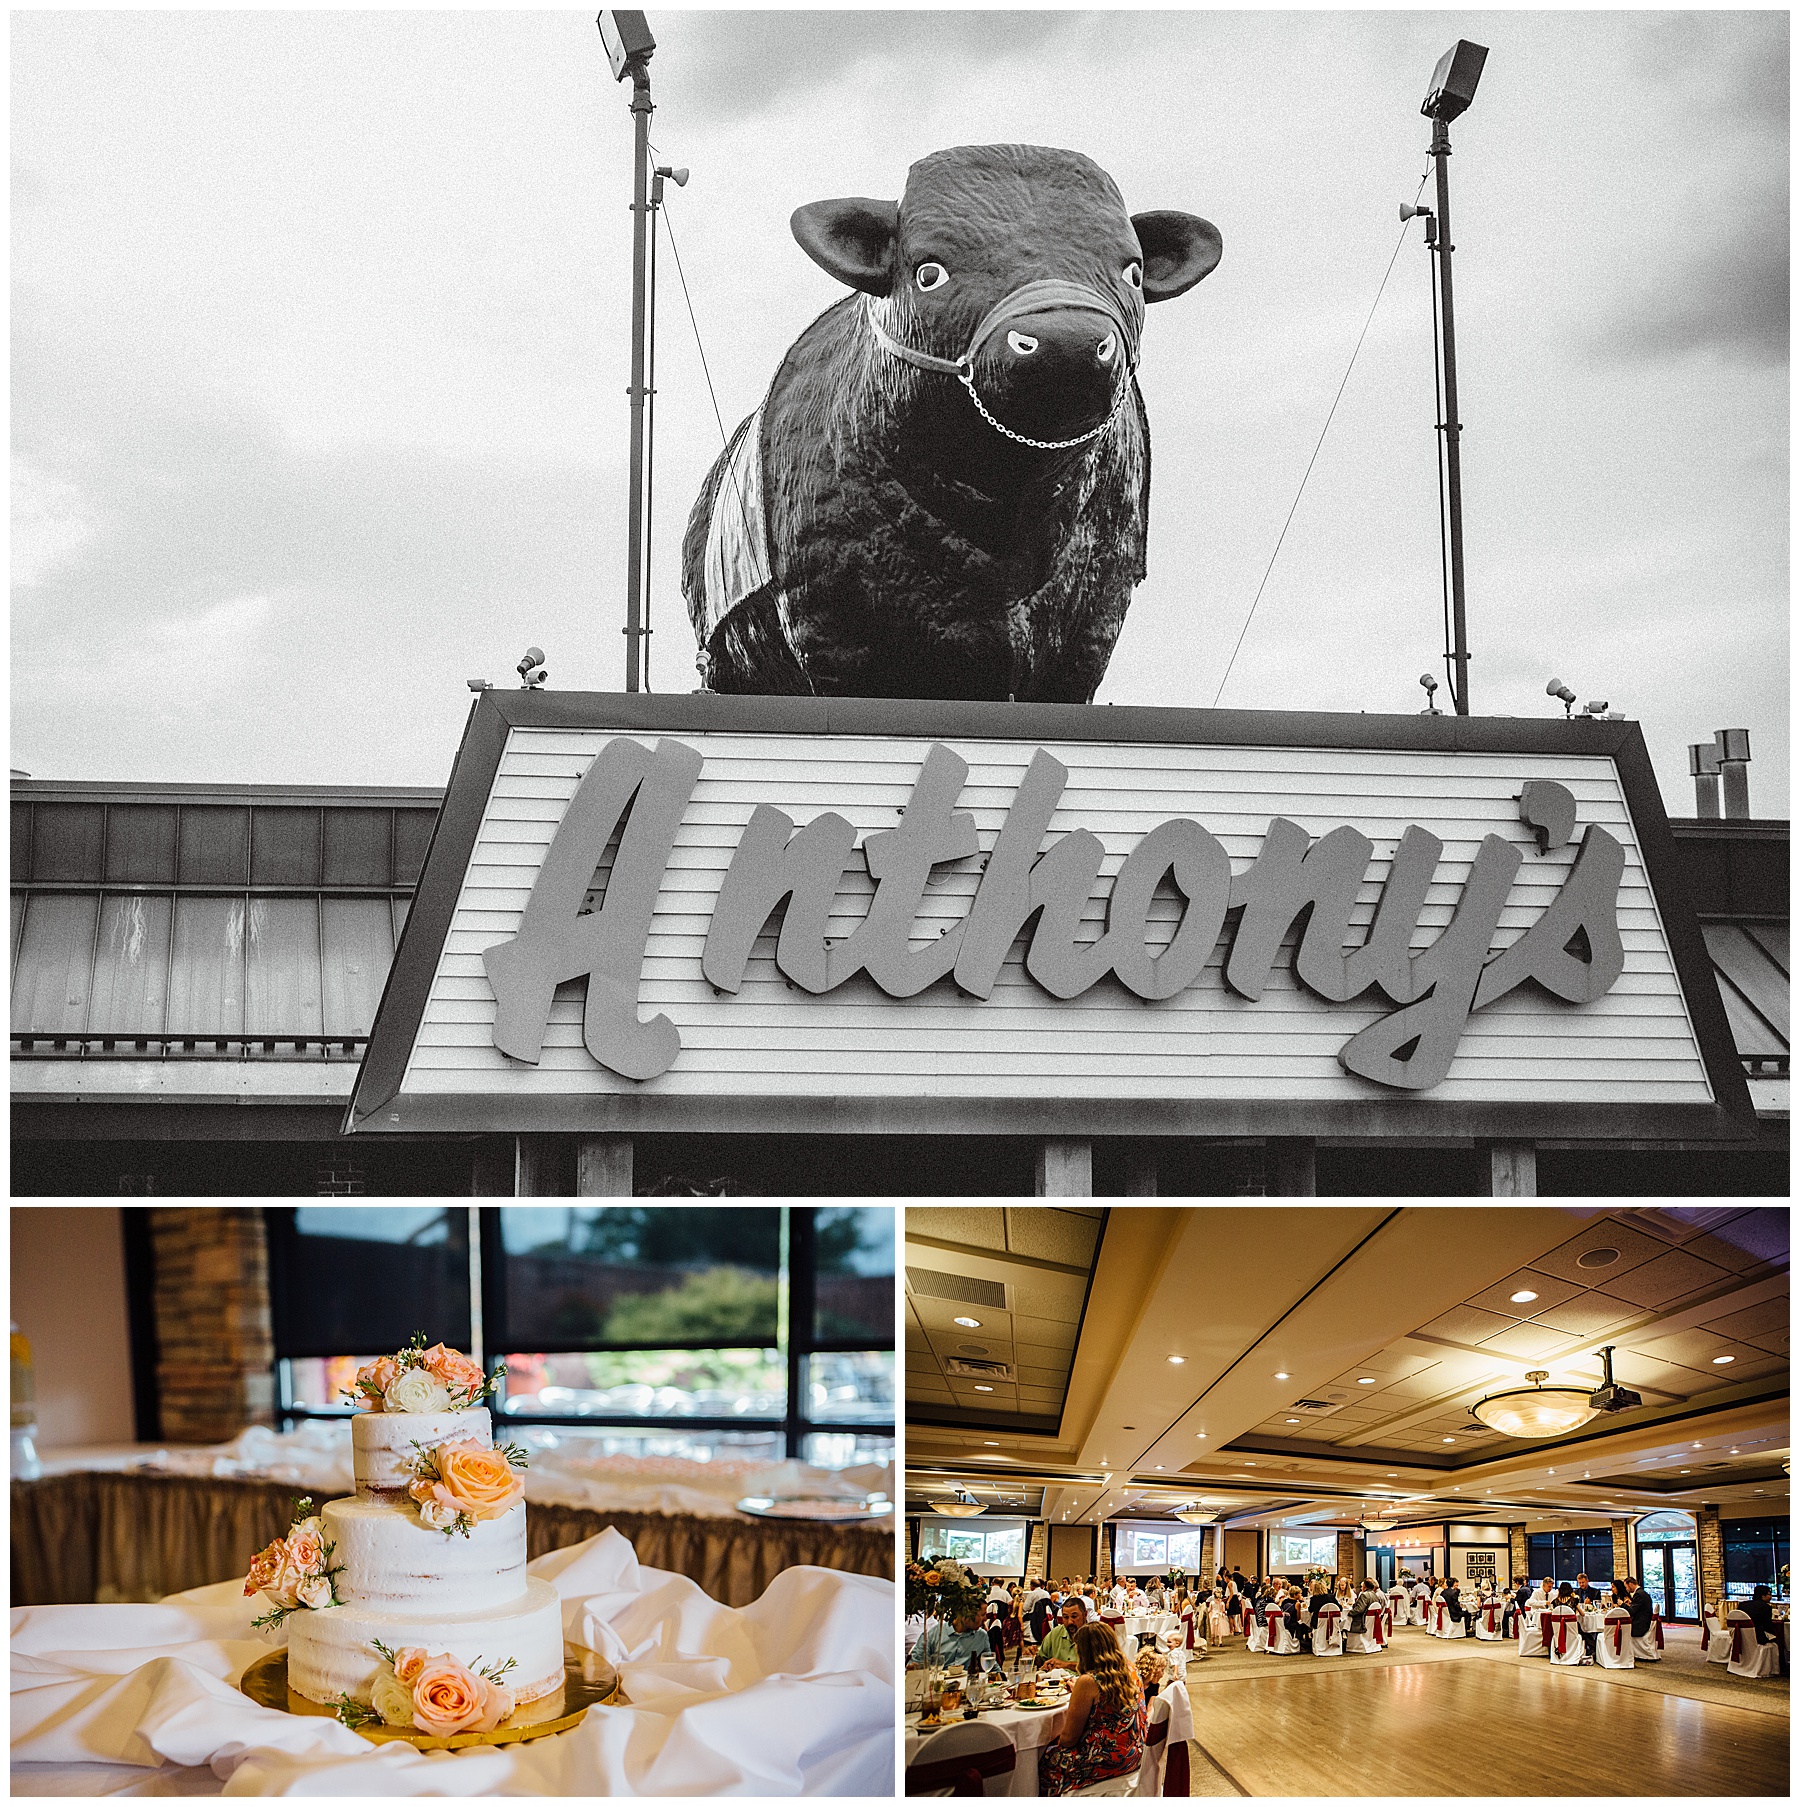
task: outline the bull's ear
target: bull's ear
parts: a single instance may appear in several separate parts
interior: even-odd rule
[[[822,200],[800,207],[791,217],[791,228],[799,244],[817,263],[843,283],[876,296],[887,296],[892,284],[898,220],[898,203],[860,198]]]
[[[1222,252],[1222,239],[1216,227],[1203,218],[1176,211],[1152,211],[1131,216],[1143,255],[1143,294],[1147,303],[1177,297],[1203,279],[1218,265]]]

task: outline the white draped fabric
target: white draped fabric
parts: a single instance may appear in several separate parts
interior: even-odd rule
[[[611,1531],[530,1562],[529,1573],[552,1584],[562,1599],[565,1639],[601,1654],[618,1669],[630,1706],[592,1709],[574,1731],[534,1741],[451,1753],[423,1753],[401,1743],[372,1744],[328,1718],[289,1715],[252,1704],[232,1683],[252,1661],[282,1640],[250,1629],[263,1603],[245,1599],[237,1581],[194,1589],[153,1605],[72,1605],[24,1608],[13,1611],[12,1749],[16,1788],[28,1792],[114,1793],[133,1770],[185,1769],[178,1792],[218,1792],[193,1771],[207,1769],[233,1793],[369,1795],[516,1794],[534,1795],[891,1794],[894,1747],[893,1585],[885,1580],[806,1567],[784,1570],[752,1606],[722,1607],[686,1578],[639,1566],[628,1541]]]

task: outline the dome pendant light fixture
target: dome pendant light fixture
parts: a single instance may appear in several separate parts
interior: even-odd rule
[[[1473,1416],[1492,1429],[1516,1438],[1542,1438],[1574,1430],[1598,1414],[1586,1386],[1543,1387],[1549,1371],[1535,1370],[1528,1372],[1525,1379],[1534,1383],[1532,1387],[1511,1389],[1485,1397],[1472,1408]]]
[[[1218,1516],[1218,1510],[1196,1503],[1177,1511],[1174,1515],[1179,1521],[1192,1525],[1208,1525],[1214,1523]]]
[[[953,1499],[946,1501],[932,1501],[932,1510],[942,1515],[958,1518],[972,1517],[983,1513],[987,1509],[965,1488],[957,1484],[953,1489]]]
[[[1370,1506],[1362,1514],[1359,1523],[1365,1532],[1379,1534],[1393,1529],[1397,1521],[1391,1512],[1385,1511],[1379,1506]]]

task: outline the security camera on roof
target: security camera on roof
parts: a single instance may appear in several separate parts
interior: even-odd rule
[[[1590,1405],[1600,1412],[1617,1413],[1641,1406],[1643,1401],[1640,1393],[1616,1384],[1613,1378],[1611,1357],[1614,1345],[1603,1348],[1603,1383],[1589,1398]]]

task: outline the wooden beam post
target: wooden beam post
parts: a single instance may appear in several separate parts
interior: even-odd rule
[[[631,1137],[623,1135],[584,1136],[577,1141],[575,1195],[587,1197],[631,1197],[633,1188],[633,1145]]]
[[[1490,1196],[1520,1198],[1537,1196],[1536,1150],[1534,1143],[1515,1141],[1498,1141],[1489,1144]]]
[[[1091,1142],[1085,1138],[1045,1138],[1039,1145],[1036,1160],[1036,1194],[1045,1197],[1067,1196],[1088,1198],[1093,1192]]]

